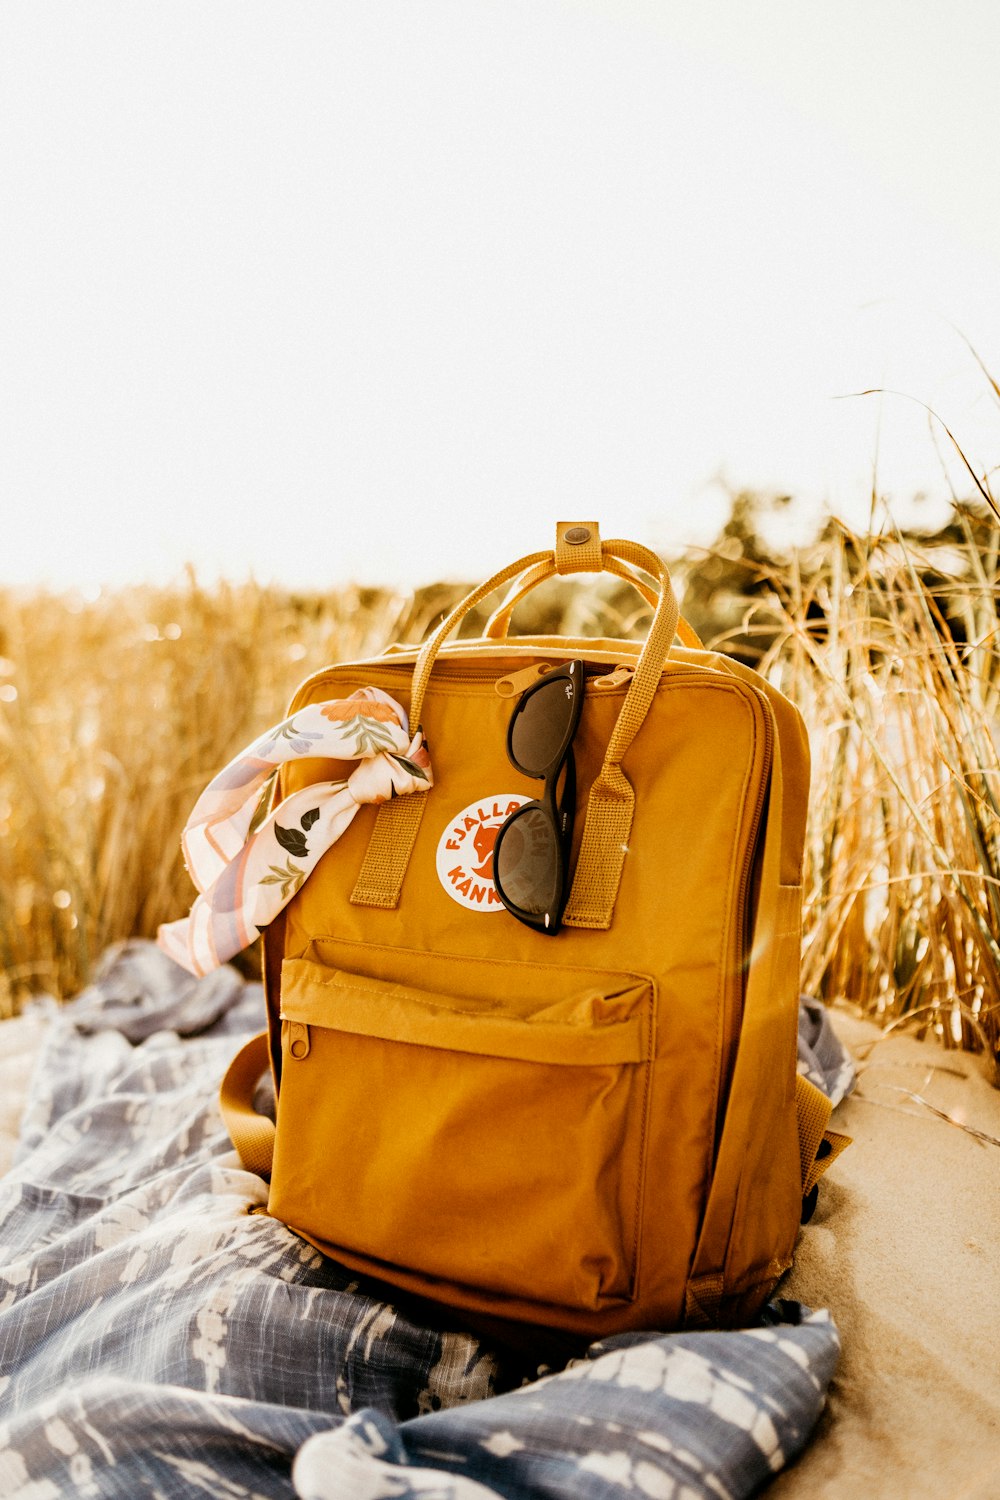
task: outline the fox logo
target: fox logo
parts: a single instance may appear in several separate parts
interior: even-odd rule
[[[472,873],[480,880],[492,880],[492,871],[493,851],[500,825],[488,826],[481,824],[474,834],[473,842],[477,857],[483,861],[478,867],[473,867]]]
[[[439,840],[436,861],[438,877],[447,894],[466,908],[482,912],[497,912],[505,910],[493,884],[493,853],[499,829],[510,814],[530,799],[518,794],[501,794],[490,796],[463,809],[450,820]]]

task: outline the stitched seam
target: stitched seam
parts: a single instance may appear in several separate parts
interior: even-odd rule
[[[653,1074],[655,1063],[655,1040],[657,1029],[658,989],[653,981],[647,1020],[647,1040],[648,1058],[646,1063],[642,1105],[642,1121],[639,1146],[640,1156],[635,1211],[635,1225],[632,1254],[632,1284],[631,1293],[633,1300],[638,1299],[642,1244],[643,1210],[647,1172],[647,1145]]]
[[[468,955],[442,950],[413,949],[399,945],[367,942],[363,940],[338,938],[331,935],[311,938],[311,944],[333,943],[360,950],[453,960],[465,966],[475,964],[504,970],[547,969],[554,973],[574,973],[614,977],[647,983],[655,988],[655,980],[651,974],[635,971],[591,966],[558,964],[544,966],[525,960],[507,960],[477,955]],[[304,953],[285,957],[309,961]],[[399,981],[371,980],[369,975],[369,982],[379,984]]]
[[[401,667],[412,673],[412,663],[376,661],[369,663],[345,664],[323,672],[308,680],[298,689],[289,706],[287,717],[325,696],[315,691],[325,687],[353,688],[366,685],[378,671],[388,665],[394,670]],[[676,672],[664,671],[654,693],[693,688],[732,693],[745,701],[754,695],[755,689],[739,677],[705,677],[717,670],[709,667],[690,667],[685,665]],[[447,692],[476,693],[488,696],[495,694],[492,684],[468,679],[451,682],[432,677],[424,697],[435,691]],[[600,690],[600,696],[612,699],[623,695],[628,690],[624,687]],[[577,650],[568,652],[567,660],[576,656],[586,660],[586,652]],[[398,691],[408,693],[410,686],[407,682]],[[623,766],[629,752],[625,751],[621,762]],[[370,666],[372,671],[366,673],[363,668]],[[498,677],[503,675],[498,665]]]

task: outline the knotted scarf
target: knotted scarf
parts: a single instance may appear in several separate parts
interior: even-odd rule
[[[189,874],[200,893],[187,918],[159,926],[157,943],[190,973],[202,976],[244,949],[291,899],[325,853],[341,836],[361,806],[432,787],[431,764],[419,730],[411,738],[406,713],[396,701],[379,689],[366,687],[344,699],[310,705],[266,732],[234,758],[201,793],[182,834],[182,847]],[[264,785],[282,763],[317,756],[336,763],[334,772],[344,772],[287,796],[250,835]]]

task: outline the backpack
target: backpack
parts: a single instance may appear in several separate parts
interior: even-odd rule
[[[601,541],[596,523],[558,523],[556,546],[508,566],[462,600],[422,646],[393,646],[373,660],[326,667],[299,686],[289,713],[372,686],[393,695],[422,729],[435,766],[433,790],[364,808],[263,935],[267,1031],[241,1051],[222,1086],[222,1109],[245,1164],[270,1177],[267,1211],[346,1268],[453,1311],[468,1327],[525,1325],[591,1339],[626,1330],[741,1325],[750,1322],[791,1262],[805,1196],[845,1141],[826,1132],[830,1101],[796,1072],[803,849],[809,774],[808,740],[797,708],[752,669],[705,649],[679,615],[666,567],[655,553],[630,541]],[[563,925],[553,934],[515,919],[496,895],[490,864],[499,828],[539,790],[507,757],[508,723],[526,682],[578,661],[583,705],[573,739],[576,808]],[[630,581],[655,609],[646,641],[506,636],[512,608],[533,586],[554,575],[605,570]],[[507,584],[508,590],[479,639],[448,640],[464,616]],[[312,758],[283,766],[275,795],[280,799],[324,777],[324,762]],[[253,1110],[253,1084],[269,1061],[277,1093],[276,1125]]]

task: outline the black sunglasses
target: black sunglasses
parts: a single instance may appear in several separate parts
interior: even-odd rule
[[[561,925],[566,896],[566,876],[575,809],[576,777],[572,743],[580,721],[583,702],[584,674],[583,662],[573,661],[551,671],[524,693],[511,717],[507,735],[507,755],[513,766],[526,776],[546,782],[541,797],[518,808],[500,827],[493,850],[493,877],[496,891],[508,912],[540,933],[555,934]],[[567,773],[557,805],[557,784],[565,764]]]

